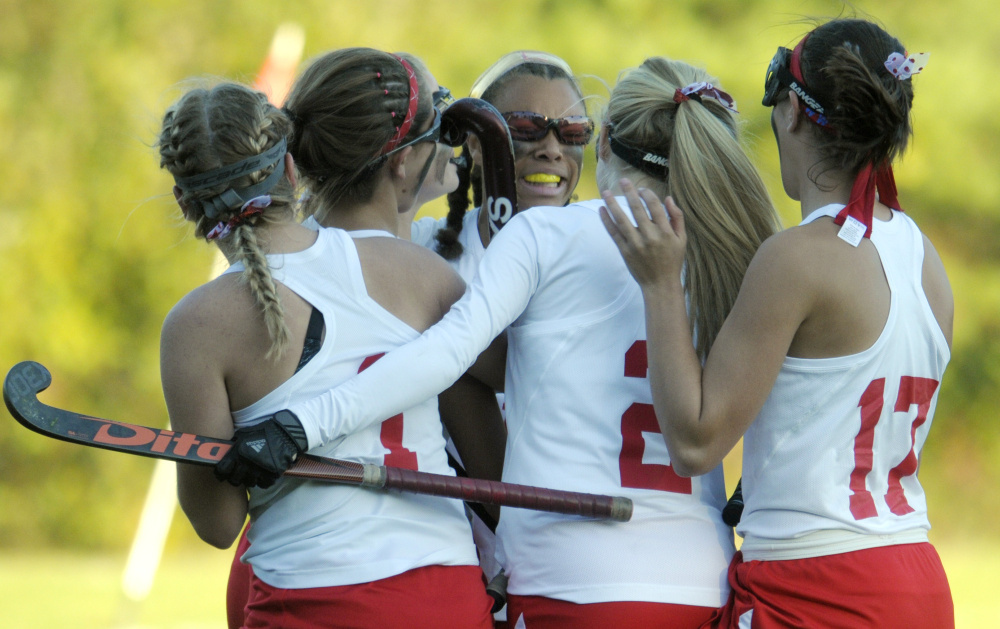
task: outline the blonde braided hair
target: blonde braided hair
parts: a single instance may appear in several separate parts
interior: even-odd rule
[[[268,102],[264,94],[235,83],[223,83],[210,88],[196,88],[189,91],[165,112],[158,142],[160,165],[176,178],[191,177],[261,154],[278,143],[291,132],[291,123],[283,113]],[[295,212],[295,192],[288,178],[284,177],[268,192],[272,203],[255,216],[250,217],[236,225],[227,239],[218,241],[219,245],[245,266],[240,278],[247,286],[261,310],[271,343],[266,357],[279,357],[290,344],[290,332],[284,317],[284,310],[266,256],[266,245],[259,237],[258,227],[293,219]],[[228,189],[249,187],[264,180],[279,164],[272,164],[258,170],[204,189],[184,191],[178,199],[186,219],[195,223],[195,237],[203,238],[220,222],[228,222],[243,210],[239,207],[226,209],[215,217],[207,217],[201,202],[219,195]]]

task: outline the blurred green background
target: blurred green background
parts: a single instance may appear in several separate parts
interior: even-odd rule
[[[772,0],[493,0],[485,1],[329,0],[277,2],[262,0],[0,0],[0,137],[5,147],[0,177],[0,371],[28,358],[47,365],[55,381],[43,401],[88,414],[157,426],[167,425],[158,372],[159,328],[166,313],[184,294],[207,279],[214,249],[194,240],[171,198],[171,179],[159,169],[152,145],[161,115],[185,78],[205,75],[252,82],[280,23],[297,23],[305,31],[305,59],[333,48],[359,45],[418,54],[453,93],[463,96],[481,71],[510,49],[533,48],[559,53],[581,76],[596,116],[619,72],[657,54],[705,66],[736,99],[745,123],[747,149],[756,160],[787,226],[798,222],[797,206],[782,194],[767,109],[759,105],[764,72],[777,45],[793,45],[810,26],[802,20],[854,13],[878,19],[912,51],[932,52],[927,70],[916,78],[915,141],[895,173],[903,205],[935,242],[949,272],[957,301],[953,355],[919,473],[929,497],[934,542],[975,563],[959,580],[999,582],[997,524],[1000,513],[1000,433],[993,424],[1000,395],[1000,151],[1000,87],[995,66],[1000,54],[1000,13],[984,0],[855,2]],[[65,444],[26,431],[0,410],[0,516],[0,583],[28,588],[12,609],[41,610],[62,595],[44,575],[66,565],[74,584],[101,573],[116,580],[137,525],[154,466],[150,460]],[[219,626],[227,552],[207,550],[180,515],[169,530],[166,571],[194,566],[179,586],[211,600],[209,626]],[[591,148],[578,192],[582,199],[596,196]],[[0,626],[105,626],[112,618],[58,624],[5,622],[0,608]],[[167,605],[162,613],[142,615],[147,626],[172,626]],[[100,571],[81,557],[106,557],[110,568]],[[422,212],[439,214],[444,205],[434,203]],[[39,587],[25,585],[37,571]],[[178,558],[201,552],[197,561]]]

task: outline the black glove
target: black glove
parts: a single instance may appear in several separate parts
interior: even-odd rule
[[[291,411],[281,410],[262,422],[250,427],[237,430],[233,438],[234,445],[216,465],[214,472],[218,480],[224,480],[235,486],[260,487],[269,488],[308,446],[306,435],[301,423]]]

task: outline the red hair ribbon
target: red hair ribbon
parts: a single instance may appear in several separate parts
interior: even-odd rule
[[[729,94],[707,82],[697,82],[689,85],[683,88],[676,89],[673,98],[674,103],[681,103],[690,100],[692,96],[699,101],[701,97],[709,97],[715,99],[727,109],[735,113],[739,113],[736,108],[734,99]]]
[[[869,162],[858,174],[854,182],[848,204],[835,216],[834,223],[843,226],[838,235],[853,246],[857,246],[863,238],[870,238],[872,232],[873,216],[876,188],[879,195],[879,200],[888,207],[902,211],[897,196],[897,191],[891,166],[887,162],[877,168]]]
[[[407,112],[400,125],[396,128],[396,132],[383,148],[380,154],[383,155],[393,150],[400,145],[407,134],[412,124],[418,109],[419,89],[416,74],[412,66],[403,58],[393,55],[403,66],[407,72],[409,84],[409,99]],[[395,117],[395,111],[392,116]]]

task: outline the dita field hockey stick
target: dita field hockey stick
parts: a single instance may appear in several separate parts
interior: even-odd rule
[[[12,416],[27,428],[49,437],[84,445],[184,463],[215,465],[231,447],[231,441],[125,423],[79,414],[49,406],[38,401],[37,395],[51,384],[51,375],[45,367],[33,361],[17,363],[8,373],[3,386],[4,400]],[[324,458],[306,454],[301,456],[284,474],[292,476],[378,489],[392,489],[499,505],[628,522],[632,513],[632,502],[627,498],[554,490],[480,479],[454,477],[398,468]]]

